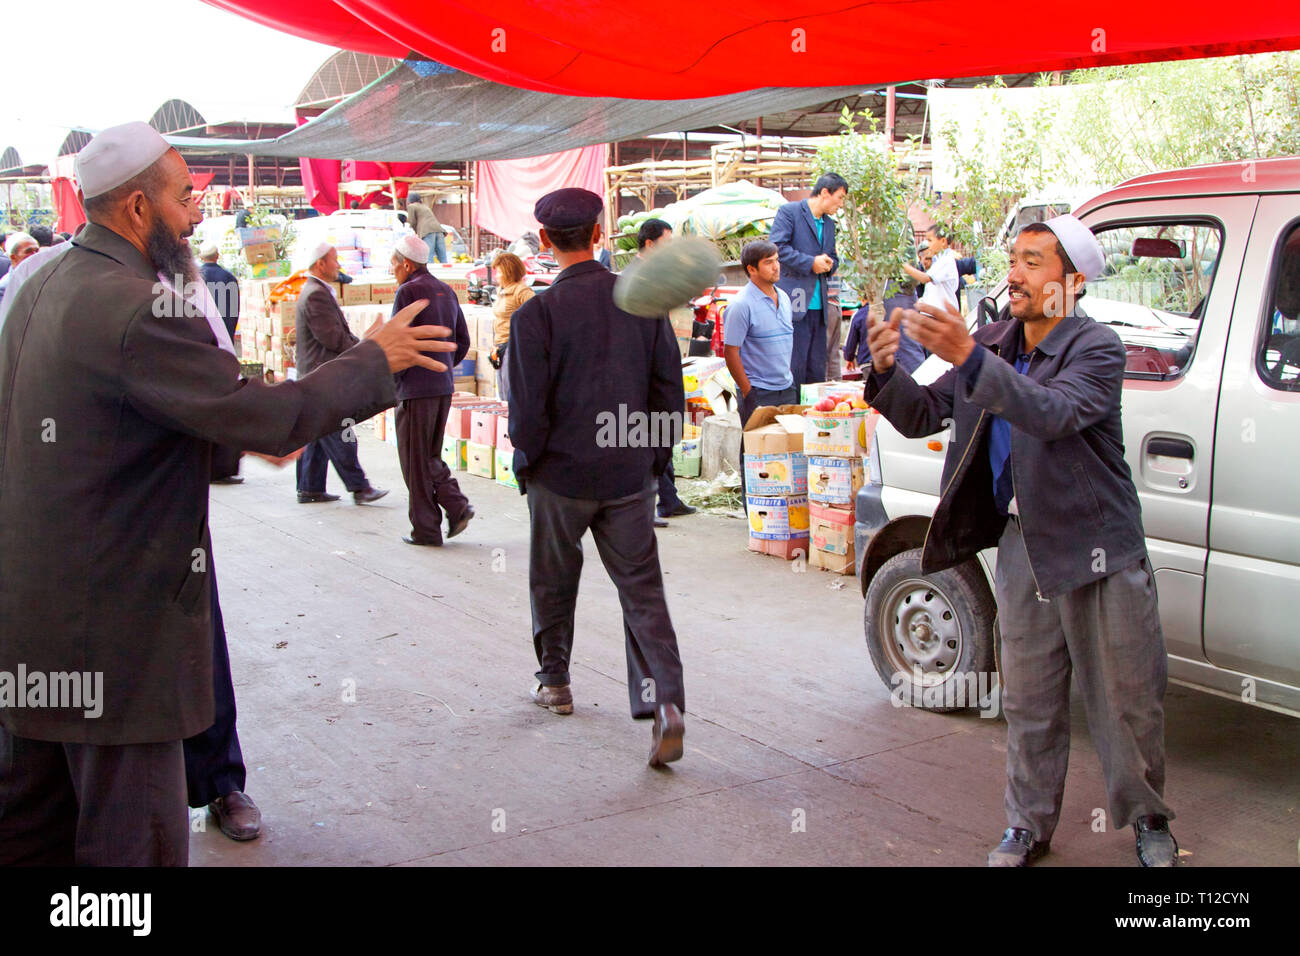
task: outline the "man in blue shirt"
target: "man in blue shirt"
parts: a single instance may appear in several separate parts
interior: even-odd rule
[[[747,244],[742,251],[741,261],[750,281],[728,305],[723,315],[724,329],[724,356],[728,369],[740,392],[740,420],[742,428],[759,405],[794,404],[797,400],[797,392],[790,366],[790,357],[794,339],[791,302],[785,291],[776,287],[781,271],[778,248],[771,241],[759,240]]]
[[[770,233],[771,241],[778,247],[782,275],[778,283],[791,300],[794,338],[792,343],[791,370],[796,394],[803,383],[823,381],[826,376],[827,352],[827,322],[825,305],[829,302],[828,282],[839,264],[835,249],[835,224],[832,217],[841,209],[847,195],[847,183],[839,174],[827,173],[818,178],[808,199],[787,204],[777,211]]]

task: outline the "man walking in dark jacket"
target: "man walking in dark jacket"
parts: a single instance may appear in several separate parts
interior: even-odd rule
[[[1014,243],[1008,280],[1010,318],[970,333],[957,309],[921,304],[921,311],[900,311],[870,327],[871,372],[866,399],[908,438],[930,435],[952,420],[953,434],[943,471],[941,499],[934,513],[922,557],[922,573],[932,573],[974,558],[980,550],[997,545],[996,593],[1001,639],[1002,703],[1008,726],[1006,809],[1009,827],[989,858],[990,866],[1025,866],[1046,853],[1060,814],[1069,750],[1071,673],[1076,675],[1107,785],[1112,825],[1135,827],[1138,858],[1144,866],[1175,866],[1178,850],[1167,823],[1174,815],[1163,799],[1165,772],[1163,709],[1167,661],[1136,491],[1125,459],[1120,411],[1126,352],[1117,335],[1076,310],[1086,280],[1097,278],[1105,268],[1102,249],[1086,226],[1070,215],[1024,227]],[[956,367],[925,388],[896,368],[900,319],[913,339]]]
[[[429,254],[427,244],[414,236],[405,236],[398,242],[390,264],[400,285],[393,306],[393,315],[417,299],[430,302],[411,324],[416,325],[437,325],[453,330],[457,348],[449,369],[440,372],[412,368],[396,376],[399,403],[395,412],[399,461],[408,491],[411,532],[402,539],[411,545],[440,546],[442,542],[442,518],[445,510],[448,520],[448,538],[463,532],[475,513],[442,457],[443,437],[454,389],[454,366],[464,358],[470,347],[468,328],[454,290],[430,274],[426,265]]]
[[[304,263],[309,270],[309,277],[300,290],[295,313],[297,370],[300,377],[307,374],[358,344],[358,339],[350,330],[338,302],[334,286],[339,274],[337,251],[332,245],[322,242],[312,249]],[[359,462],[353,421],[340,422],[340,430],[308,444],[297,463],[297,490],[299,504],[337,501],[339,496],[326,493],[327,465],[331,462],[357,505],[371,503],[385,496],[388,490],[372,488]]]
[[[644,319],[619,310],[612,300],[616,277],[592,258],[603,202],[587,189],[566,188],[545,195],[534,206],[543,245],[553,252],[562,269],[547,292],[524,303],[513,315],[509,350],[510,409],[509,426],[516,475],[530,508],[530,585],[535,649],[539,663],[533,701],[557,714],[573,713],[569,667],[574,635],[574,617],[583,557],[581,539],[589,528],[602,561],[618,590],[623,610],[630,701],[633,717],[654,719],[650,765],[659,766],[682,756],[685,706],[681,662],[667,607],[653,526],[657,474],[664,472],[680,434],[684,400],[679,349],[668,318]]]

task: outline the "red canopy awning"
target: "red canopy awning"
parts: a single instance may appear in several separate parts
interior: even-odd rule
[[[448,0],[435,4],[417,0],[208,0],[211,4],[288,33],[356,52],[402,57],[412,52],[469,73],[515,87],[571,95],[672,99],[717,95],[768,86],[832,86],[1076,69],[1097,66],[1300,48],[1300,7],[1288,3],[1224,5],[1220,0],[1135,3],[1123,0],[1031,7],[1005,0],[890,0],[845,4],[837,0],[756,0],[713,8],[693,0],[663,0],[639,5],[603,1],[557,4],[550,0]]]

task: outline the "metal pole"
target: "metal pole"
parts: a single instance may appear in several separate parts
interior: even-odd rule
[[[248,204],[251,205],[255,202],[256,192],[255,160],[253,154],[248,154],[247,158],[249,181],[249,200]]]
[[[480,257],[481,243],[481,236],[479,227],[473,212],[473,196],[477,181],[477,161],[467,162],[468,178],[470,183],[469,190],[469,211],[471,227],[472,245],[472,257],[476,260]]]
[[[892,152],[894,148],[896,116],[896,85],[888,85],[886,92],[886,114],[885,131],[888,149]]]

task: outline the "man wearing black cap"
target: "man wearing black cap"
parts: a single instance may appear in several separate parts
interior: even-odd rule
[[[655,720],[649,763],[657,767],[682,757],[684,694],[681,662],[666,603],[653,526],[657,475],[668,465],[684,411],[679,348],[668,320],[635,317],[614,306],[615,276],[593,259],[593,243],[599,241],[602,200],[589,190],[566,188],[547,194],[535,204],[542,245],[552,251],[562,270],[546,293],[528,301],[513,315],[508,363],[510,433],[519,488],[528,498],[531,525],[530,582],[534,642],[539,664],[532,700],[557,714],[573,713],[569,668],[584,533],[590,529],[603,564],[618,589],[623,611],[632,716]]]

